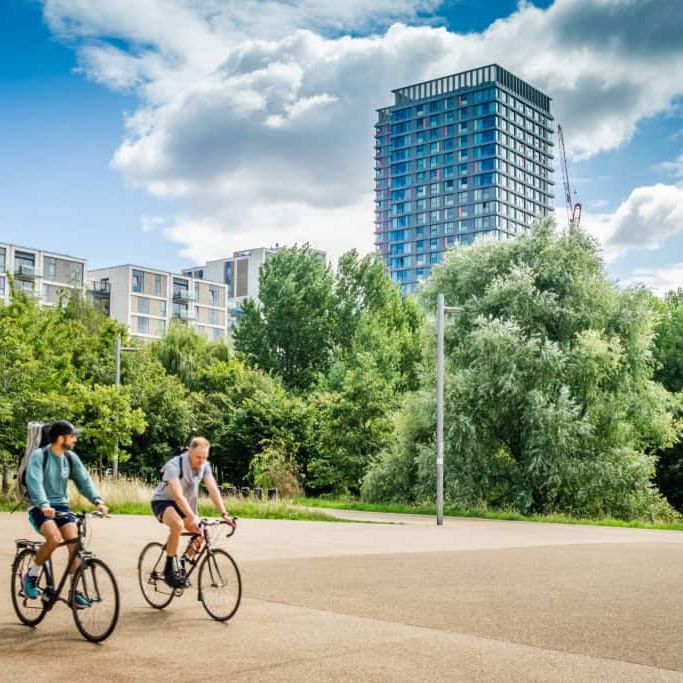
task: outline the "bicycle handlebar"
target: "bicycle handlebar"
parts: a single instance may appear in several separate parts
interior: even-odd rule
[[[199,522],[199,526],[210,527],[219,525],[224,524],[230,527],[230,531],[227,533],[226,537],[230,537],[234,534],[236,530],[235,526],[230,524],[227,520],[223,519],[214,519],[202,518]],[[231,519],[235,520],[238,518],[234,517]]]

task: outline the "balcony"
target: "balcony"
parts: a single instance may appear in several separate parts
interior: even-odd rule
[[[91,282],[89,286],[88,290],[93,297],[97,299],[109,298],[111,294],[111,286],[109,282],[99,283]]]
[[[196,316],[193,312],[185,310],[177,310],[172,312],[172,318],[181,322],[187,323],[196,320]]]
[[[29,280],[33,280],[42,276],[40,272],[34,265],[24,264],[19,265],[15,265],[14,270],[14,276],[18,279]]]
[[[197,299],[194,293],[186,289],[181,288],[173,289],[172,296],[173,302],[185,304],[195,302]]]

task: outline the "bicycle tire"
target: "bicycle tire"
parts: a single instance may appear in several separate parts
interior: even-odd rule
[[[175,589],[168,586],[162,577],[165,560],[161,559],[165,554],[163,544],[158,542],[150,542],[143,548],[138,559],[138,580],[140,588],[144,598],[149,605],[156,609],[163,609],[169,605],[175,594]],[[148,554],[155,563],[151,565],[151,570],[145,561]],[[152,572],[158,572],[159,576],[152,576]],[[161,560],[161,569],[156,568]],[[162,590],[158,589],[157,584],[161,584]],[[158,595],[159,599],[155,599]]]
[[[233,617],[240,605],[242,589],[241,576],[236,563],[229,553],[221,549],[213,549],[208,551],[199,569],[198,588],[199,594],[198,596],[208,614],[215,620],[223,622],[227,621]],[[210,595],[231,595],[232,599],[227,603],[227,607],[223,610],[213,604],[209,605],[206,598]]]
[[[23,591],[23,577],[27,570],[32,558],[35,557],[36,552],[30,548],[25,548],[16,555],[11,568],[12,575],[10,583],[12,602],[15,612],[22,623],[28,626],[33,627],[37,626],[43,619],[48,611],[47,606],[41,596],[32,601],[36,603],[34,607],[28,607],[27,600],[19,594]],[[45,572],[42,571],[40,581],[44,582]],[[22,613],[22,608],[31,610],[31,612]],[[34,618],[28,615],[35,612]]]
[[[101,560],[97,558],[90,558],[82,562],[74,576],[69,599],[75,623],[82,636],[90,642],[102,642],[111,635],[117,623],[120,607],[118,585],[110,568]],[[99,604],[106,602],[109,606],[113,601],[112,613],[101,629],[95,630],[92,626],[94,610],[99,608]],[[77,591],[82,592],[92,605],[88,608],[82,609],[76,605],[75,595]],[[102,589],[106,582],[110,582],[111,595],[104,599]]]

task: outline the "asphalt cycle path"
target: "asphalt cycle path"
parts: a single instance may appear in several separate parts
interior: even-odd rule
[[[91,548],[114,569],[121,592],[121,613],[115,634],[98,647],[81,640],[68,609],[59,604],[34,631],[19,624],[10,604],[9,569],[14,552],[13,538],[31,535],[25,513],[0,513],[0,681],[236,680],[489,681],[683,681],[683,533],[597,527],[447,518],[442,528],[431,517],[333,513],[356,518],[356,523],[302,522],[240,519],[236,536],[221,543],[237,560],[243,577],[243,599],[239,612],[227,625],[211,621],[191,589],[161,612],[145,604],[137,584],[136,563],[141,548],[150,540],[164,540],[163,528],[150,516],[120,516],[91,522]]]

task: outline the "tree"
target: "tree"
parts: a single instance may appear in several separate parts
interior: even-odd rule
[[[596,242],[580,231],[560,234],[548,220],[513,241],[480,243],[451,251],[442,266],[435,268],[423,295],[426,307],[433,311],[437,292],[443,292],[449,305],[463,306],[466,312],[454,315],[447,329],[446,426],[446,491],[453,504],[511,506],[525,513],[562,511],[580,515],[640,516],[667,510],[650,482],[654,468],[654,451],[675,439],[671,395],[653,380],[652,340],[654,321],[649,295],[641,290],[619,291],[605,277]],[[414,488],[420,495],[434,490],[433,450],[411,448],[416,455]],[[424,385],[433,397],[433,371]],[[422,445],[430,446],[431,435]]]
[[[657,363],[655,377],[667,390],[676,394],[677,401],[676,415],[679,421],[683,421],[683,289],[668,292],[662,301],[654,301],[659,314],[654,344],[654,353]],[[679,439],[671,448],[661,449],[658,453],[656,475],[656,483],[669,502],[679,511],[683,510],[683,442]]]
[[[235,348],[249,363],[280,376],[287,387],[297,390],[307,390],[315,381],[318,373],[324,373],[330,367],[335,340],[335,316],[334,279],[331,269],[306,245],[279,251],[265,262],[260,273],[259,286],[260,306],[252,302],[244,304],[243,315],[234,333]]]

